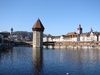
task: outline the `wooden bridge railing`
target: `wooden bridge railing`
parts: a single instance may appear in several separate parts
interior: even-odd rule
[[[94,46],[100,46],[100,41],[94,41],[82,42],[84,41],[78,42],[73,42],[67,41],[69,42],[43,42],[43,45],[49,45],[62,46],[70,46],[68,45],[77,46],[91,46],[89,45]],[[16,43],[14,44],[19,44],[26,45],[24,44],[29,45],[33,45],[33,42],[23,42],[21,43]]]

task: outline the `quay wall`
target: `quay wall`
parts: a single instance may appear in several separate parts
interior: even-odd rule
[[[61,49],[65,48],[65,49],[69,48],[74,49],[100,49],[100,41],[91,41],[87,42],[43,42],[43,48],[46,48],[55,49],[53,48],[57,49]],[[30,42],[26,42],[26,44],[32,45],[34,43]]]
[[[88,41],[90,42],[53,42],[52,44],[50,43],[49,45],[49,42],[45,42],[47,43],[42,46],[45,48],[50,48],[61,49],[65,48],[68,49],[66,48],[77,49],[100,49],[100,42]]]
[[[43,48],[47,48],[54,49],[100,49],[100,47],[96,47],[86,46],[79,47],[81,46],[48,46],[48,47],[44,45]]]

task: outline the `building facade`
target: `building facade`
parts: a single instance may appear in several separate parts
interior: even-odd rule
[[[9,40],[8,36],[9,38],[10,34],[9,32],[0,32],[0,43],[6,42]]]
[[[79,41],[83,42],[86,41],[84,42],[89,41],[100,41],[100,32],[94,31],[93,31],[92,27],[89,32],[87,32],[83,33],[83,30],[80,24],[79,25],[78,29],[77,27],[77,32],[70,32],[65,35],[57,36],[48,36],[50,37],[46,36],[43,38],[43,42],[48,42],[46,41],[51,42],[78,42]]]

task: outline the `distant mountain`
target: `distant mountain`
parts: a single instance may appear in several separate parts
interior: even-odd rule
[[[12,33],[14,34],[12,35],[18,35],[16,36],[20,39],[23,38],[21,39],[26,39],[26,38],[30,40],[31,42],[33,37],[33,32],[21,31],[17,31]]]
[[[14,32],[13,33],[13,37],[15,34],[17,38],[23,40],[21,39],[28,41],[26,40],[32,41],[33,39],[33,32],[21,31],[16,31]],[[44,34],[43,37],[50,36],[52,35],[49,34]]]

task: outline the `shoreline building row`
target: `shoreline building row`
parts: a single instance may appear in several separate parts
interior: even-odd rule
[[[13,28],[11,28],[11,32],[3,31],[5,32],[0,32],[0,43],[4,43],[10,41],[12,41],[13,37],[12,38],[13,34],[12,36],[13,32]]]
[[[3,43],[8,41],[9,40],[8,36],[9,38],[10,34],[9,32],[0,32],[0,43]]]
[[[78,41],[83,42],[94,41],[97,42],[95,41],[100,41],[100,32],[94,31],[93,31],[92,27],[89,32],[87,32],[83,33],[83,29],[79,23],[79,27],[77,28],[77,32],[70,32],[65,35],[57,36],[47,36],[43,37],[43,42],[80,42]]]

